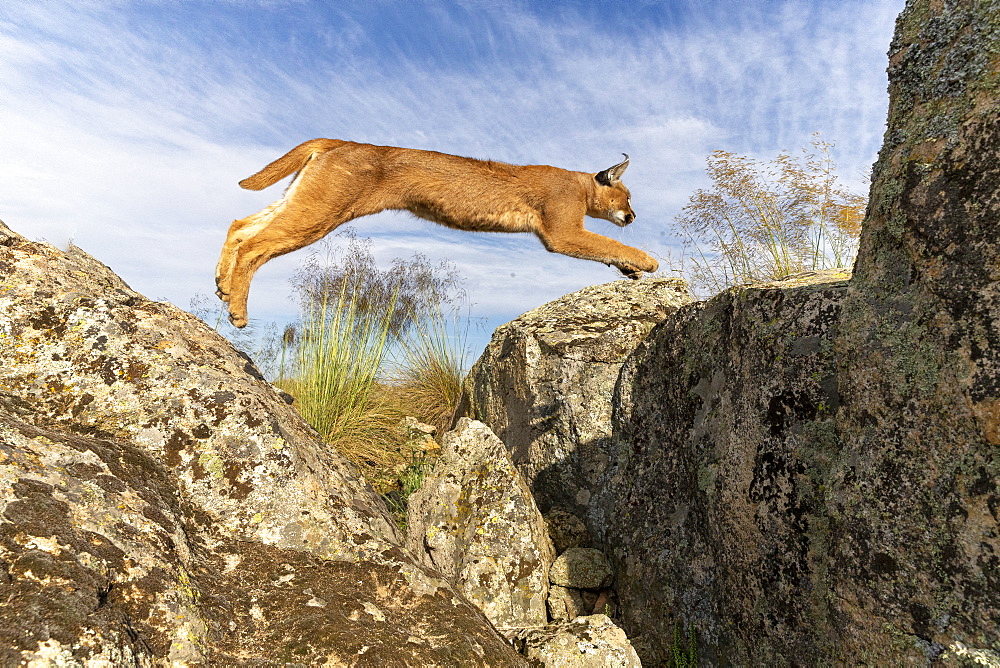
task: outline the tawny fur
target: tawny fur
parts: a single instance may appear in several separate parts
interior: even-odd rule
[[[570,171],[546,165],[518,166],[422,150],[380,146],[330,139],[311,139],[239,183],[244,189],[261,190],[298,171],[282,198],[256,214],[232,222],[216,270],[217,295],[229,305],[230,320],[237,328],[247,325],[247,298],[253,274],[268,260],[316,242],[347,221],[386,210],[406,210],[419,217],[460,230],[498,232],[532,232],[549,251],[616,266],[629,278],[639,278],[642,272],[655,272],[659,263],[644,252],[584,229],[584,216],[605,219],[624,227],[634,219],[629,192],[619,179],[629,160],[595,174]]]

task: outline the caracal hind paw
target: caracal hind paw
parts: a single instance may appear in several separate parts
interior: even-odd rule
[[[247,317],[244,315],[240,315],[229,312],[229,320],[234,327],[242,329],[247,325]]]

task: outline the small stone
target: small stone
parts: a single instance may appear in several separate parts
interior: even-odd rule
[[[581,596],[581,591],[577,589],[564,587],[559,585],[551,585],[549,589],[549,595],[547,603],[550,618],[555,621],[569,621],[579,616],[587,614],[589,611],[585,609],[585,604]]]
[[[581,519],[565,509],[556,507],[544,515],[549,535],[557,555],[572,547],[589,547],[591,543],[591,538],[587,527]]]
[[[573,547],[563,552],[554,562],[549,572],[550,583],[566,587],[572,587],[582,589],[601,589],[610,585],[613,578],[611,568],[605,555],[601,551],[594,548]]]
[[[432,436],[436,431],[436,427],[422,422],[411,416],[405,416],[401,422],[400,425],[412,435],[423,435]]]

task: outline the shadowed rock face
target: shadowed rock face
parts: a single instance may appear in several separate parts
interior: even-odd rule
[[[823,520],[826,472],[838,450],[834,418],[839,403],[833,342],[849,275],[835,271],[749,288],[734,288],[707,302],[686,306],[654,330],[623,367],[615,401],[613,462],[590,511],[591,532],[612,562],[624,629],[631,635],[641,635],[652,652],[643,661],[666,656],[676,623],[696,625],[703,657],[726,665],[768,665],[777,658],[810,664],[833,644],[825,618]]]
[[[582,289],[531,311],[499,328],[468,376],[458,414],[485,422],[505,444],[543,513],[558,505],[584,518],[599,477],[605,472],[610,434],[611,398],[621,364],[652,327],[684,304],[692,301],[685,282],[677,279],[646,279],[638,281],[621,281]]]
[[[789,289],[731,291],[699,307],[685,307],[652,333],[622,370],[615,422],[616,465],[598,505],[607,518],[591,529],[616,566],[625,630],[664,637],[663,618],[696,624],[705,656],[732,664],[850,662],[884,665],[923,664],[960,645],[1000,651],[1000,276],[1000,4],[995,2],[910,2],[900,16],[890,52],[890,112],[886,139],[876,167],[856,271],[850,282]]]
[[[438,574],[414,562],[402,548],[380,500],[348,463],[328,448],[244,357],[200,321],[168,304],[152,302],[133,292],[106,267],[75,248],[68,253],[23,239],[0,223],[0,590],[4,623],[0,627],[0,662],[105,660],[117,666],[172,661],[210,664],[284,662],[380,665],[519,665],[520,658],[477,611]]]

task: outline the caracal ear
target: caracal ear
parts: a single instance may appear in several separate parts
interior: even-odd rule
[[[628,154],[622,153],[625,157],[624,161],[607,169],[602,171],[595,175],[595,179],[602,185],[609,186],[613,183],[619,180],[622,174],[628,166],[629,162],[629,158]]]

